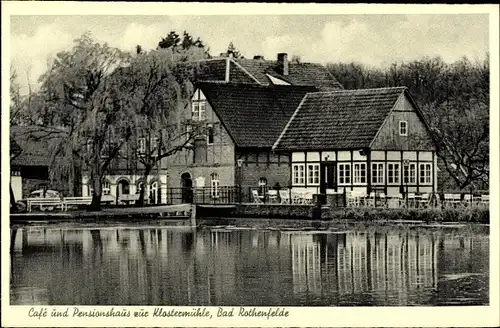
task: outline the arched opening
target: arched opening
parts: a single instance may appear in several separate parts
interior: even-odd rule
[[[191,175],[187,172],[181,175],[182,196],[182,203],[192,203],[193,201],[192,180]]]
[[[122,202],[124,197],[121,196],[125,195],[129,195],[130,193],[130,186],[129,182],[125,179],[121,179],[117,182],[116,191],[116,195],[117,203],[118,203]]]

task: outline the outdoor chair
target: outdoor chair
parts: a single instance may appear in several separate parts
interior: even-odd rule
[[[291,193],[292,199],[291,198],[292,204],[302,204],[303,202],[303,193],[301,192],[293,191],[293,189]]]
[[[406,198],[406,204],[405,204],[408,208],[412,207],[416,207],[416,197],[415,193],[407,193]]]
[[[263,204],[263,202],[261,198],[262,196],[259,195],[257,190],[252,190],[253,202],[257,204]]]
[[[358,193],[354,191],[348,191],[347,194],[347,206],[354,207],[358,207],[360,204],[360,198]]]
[[[280,202],[282,204],[290,204],[290,198],[289,191],[287,190],[279,190]]]
[[[270,190],[269,189],[268,194],[269,203],[277,203],[278,201],[278,191],[276,190]]]
[[[369,196],[370,197],[366,198],[366,205],[369,207],[375,207],[376,195],[376,193],[374,192],[370,192]]]
[[[429,193],[425,193],[421,195],[419,200],[417,201],[418,207],[426,208],[430,207],[430,204],[431,198]]]
[[[379,196],[379,200],[378,205],[381,207],[387,207],[387,199],[385,193],[380,193]],[[377,202],[374,204],[377,205]]]
[[[313,202],[313,192],[307,191],[303,193],[303,204],[312,204]]]
[[[461,202],[461,195],[459,194],[444,194],[444,207],[454,207]]]
[[[464,199],[463,197],[462,205],[465,207],[472,207],[474,204],[474,198],[472,194],[464,194]]]

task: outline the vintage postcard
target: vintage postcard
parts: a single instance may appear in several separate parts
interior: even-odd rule
[[[2,2],[2,195],[2,250],[2,326],[169,327],[491,327],[500,325],[499,281],[498,138],[499,6],[489,5],[347,5],[302,4],[33,2]]]

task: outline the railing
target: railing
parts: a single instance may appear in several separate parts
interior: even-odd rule
[[[241,188],[234,186],[220,186],[216,188],[206,187],[198,188],[200,187],[192,188],[167,188],[166,193],[166,198],[167,204],[179,204],[183,203],[204,204],[233,204],[241,202]]]

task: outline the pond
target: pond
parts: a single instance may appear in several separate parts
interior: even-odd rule
[[[487,226],[471,225],[440,227],[409,225],[333,225],[326,230],[297,230],[281,228],[221,226],[189,227],[158,225],[147,226],[135,224],[125,226],[64,224],[29,225],[12,227],[11,287],[10,302],[14,305],[42,304],[50,305],[172,305],[223,306],[227,305],[262,306],[399,306],[422,305],[487,305],[489,301],[489,232]]]

